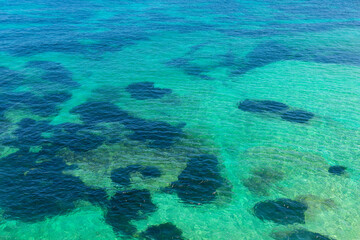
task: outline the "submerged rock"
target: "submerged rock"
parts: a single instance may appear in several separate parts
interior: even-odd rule
[[[145,177],[147,177],[156,178],[161,176],[161,172],[158,168],[151,166],[147,166],[149,167],[145,167],[142,171],[141,169],[141,174]]]
[[[46,61],[31,61],[27,63],[26,67],[36,68],[44,70],[45,72],[42,76],[42,80],[56,83],[60,83],[66,86],[74,87],[78,87],[80,83],[78,83],[72,79],[72,73],[68,70],[61,64],[56,62]]]
[[[116,183],[122,186],[126,186],[130,185],[130,174],[138,171],[143,167],[140,165],[131,165],[125,168],[120,168],[116,169],[111,172],[111,180]]]
[[[86,129],[89,127],[89,126],[82,124],[68,122],[64,122],[66,123],[63,123],[56,125],[53,126],[55,133],[56,134],[66,133],[70,133],[74,134],[81,130]]]
[[[54,92],[44,95],[44,97],[43,97],[45,101],[53,103],[62,103],[68,100],[72,97],[72,94],[68,92],[64,91],[60,91],[58,92]]]
[[[182,231],[176,227],[176,226],[169,222],[162,224],[148,227],[146,231],[141,234],[141,237],[148,240],[171,240],[176,239],[180,240],[184,239],[182,236]]]
[[[94,134],[88,131],[80,131],[88,128],[86,125],[70,123],[65,123],[57,125],[50,125],[48,121],[36,121],[33,119],[26,118],[17,123],[18,127],[14,132],[15,137],[17,138],[4,140],[2,144],[16,147],[20,149],[28,149],[32,146],[41,146],[42,148],[51,149],[56,152],[58,150],[62,148],[68,148],[75,152],[83,152],[95,149],[104,143],[106,138],[98,134]],[[48,137],[44,137],[45,134],[51,135]]]
[[[289,108],[287,105],[280,102],[273,101],[267,100],[251,100],[247,99],[239,103],[238,108],[243,111],[260,113],[267,112],[276,113],[280,113],[285,111]]]
[[[17,123],[18,128],[14,131],[14,136],[17,138],[12,138],[4,140],[2,144],[6,145],[13,146],[20,149],[28,149],[33,146],[39,146],[43,143],[43,139],[42,134],[51,130],[52,128],[48,121],[35,121],[34,119],[26,118],[21,120],[21,121]]]
[[[174,144],[183,134],[182,129],[178,127],[173,126],[165,122],[159,121],[154,121],[146,120],[138,118],[129,118],[123,122],[126,128],[131,130],[135,133],[129,136],[130,139],[140,141],[149,141],[149,146],[155,148],[168,148]]]
[[[130,185],[130,178],[132,173],[140,172],[144,177],[160,177],[161,173],[159,169],[155,167],[149,166],[150,167],[146,167],[139,165],[131,165],[124,168],[120,168],[116,169],[111,172],[111,180],[116,183],[124,187]]]
[[[8,219],[19,220],[25,222],[34,222],[41,221],[47,218],[68,213],[75,208],[75,202],[79,200],[87,200],[93,203],[97,203],[104,202],[107,195],[103,190],[88,187],[77,177],[62,173],[69,168],[62,159],[54,156],[48,152],[31,153],[24,151],[19,151],[2,159],[2,164],[0,167],[0,205],[3,211],[3,216]],[[35,163],[38,161],[43,161],[40,163]]]
[[[255,216],[264,221],[272,221],[279,224],[285,225],[297,223],[304,224],[305,222],[305,212],[308,208],[306,204],[289,199],[278,199],[276,200],[270,200],[262,202],[257,203],[253,208]]]
[[[106,223],[112,226],[113,230],[116,232],[122,232],[123,234],[130,235],[136,233],[136,228],[129,222],[132,220],[137,220],[146,218],[147,215],[153,212],[158,208],[153,204],[151,200],[151,196],[149,191],[144,189],[144,190],[135,189],[130,191],[118,192],[111,198],[108,204],[108,210],[105,216]]]
[[[343,166],[335,165],[337,166],[333,166],[329,167],[328,171],[330,174],[337,175],[343,175],[345,172],[347,168]]]
[[[279,61],[288,60],[293,58],[291,53],[291,49],[277,41],[269,41],[258,44],[246,57],[245,60],[241,66],[235,73],[239,74],[243,74],[253,69],[266,66],[267,65]]]
[[[47,117],[52,116],[58,113],[59,109],[58,105],[70,99],[72,94],[62,91],[54,92],[47,94],[43,96],[39,96],[29,92],[7,92],[0,95],[0,113],[10,108],[23,108],[25,107],[32,111],[35,114],[43,117]]]
[[[168,148],[174,144],[179,137],[183,135],[182,129],[183,125],[177,127],[162,121],[157,121],[147,120],[131,116],[128,112],[122,110],[114,104],[106,102],[87,102],[72,109],[71,113],[80,115],[80,119],[87,125],[94,125],[106,122],[118,122],[124,125],[126,129],[133,131],[133,134],[128,135],[127,137],[133,140],[147,142],[150,147],[159,148]]]
[[[194,157],[189,160],[186,167],[178,177],[178,180],[172,183],[170,187],[165,190],[169,192],[174,190],[182,201],[189,204],[203,204],[212,202],[216,197],[217,189],[224,185],[224,180],[221,176],[220,171],[218,168],[218,160],[215,156],[211,155],[201,155]]]
[[[213,80],[212,78],[207,75],[206,76],[207,71],[206,69],[194,63],[192,63],[191,59],[187,58],[176,58],[167,62],[166,65],[170,67],[174,67],[179,69],[183,71],[186,74],[190,76],[193,76],[198,77],[205,80]]]
[[[134,83],[129,85],[126,89],[126,91],[130,93],[132,98],[138,99],[139,100],[154,99],[161,98],[165,95],[170,93],[173,91],[170,89],[162,88],[158,88],[154,87],[154,82],[137,82],[139,83]]]
[[[25,79],[25,77],[21,74],[17,72],[12,70],[5,67],[0,66],[0,89],[2,89],[4,91],[12,90],[24,83]]]
[[[82,121],[87,124],[92,124],[94,125],[99,123],[112,122],[120,122],[125,120],[129,118],[129,114],[125,111],[121,110],[119,107],[114,104],[107,102],[86,102],[72,109],[70,112],[74,114],[79,114]]]
[[[290,122],[305,123],[307,122],[314,117],[314,115],[313,113],[302,110],[292,110],[294,111],[289,111],[281,115],[281,117],[282,119]]]
[[[58,134],[48,140],[50,142],[55,145],[59,147],[59,148],[66,147],[75,152],[84,152],[92,150],[97,148],[103,144],[105,142],[106,138],[100,135],[95,134],[87,132],[82,132],[80,133],[64,133]]]

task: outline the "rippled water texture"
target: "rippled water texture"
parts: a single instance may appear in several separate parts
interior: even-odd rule
[[[358,0],[205,0],[186,1],[182,0],[66,0],[60,1],[30,0],[0,1],[0,239],[27,239],[70,240],[88,239],[213,240],[330,240],[360,240],[360,163],[359,159],[360,119],[360,5]]]

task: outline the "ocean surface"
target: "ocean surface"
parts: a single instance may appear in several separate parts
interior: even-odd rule
[[[359,240],[360,234],[360,5],[358,0],[123,0],[24,0],[0,1],[0,240],[152,239],[157,240],[181,239],[192,240]]]

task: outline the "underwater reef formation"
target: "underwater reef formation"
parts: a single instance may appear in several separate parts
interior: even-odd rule
[[[329,173],[335,175],[341,175],[345,174],[345,172],[347,168],[343,166],[337,165],[333,166],[330,166],[328,170]]]
[[[123,125],[128,130],[133,132],[127,135],[128,139],[145,142],[151,147],[156,148],[169,148],[183,135],[182,128],[185,125],[173,126],[165,122],[148,120],[143,119],[130,116],[127,112],[120,109],[114,104],[103,102],[88,102],[78,106],[71,110],[74,113],[79,113],[83,124],[67,123],[56,125],[51,125],[46,121],[38,121],[28,118],[23,119],[16,124],[17,128],[13,133],[13,137],[8,137],[3,140],[2,144],[23,149],[28,149],[33,146],[41,146],[52,147],[55,151],[65,147],[75,152],[83,152],[95,149],[104,143],[115,143],[123,140],[118,136],[102,136],[99,132],[103,132],[101,127],[96,126],[100,123],[117,122]],[[50,96],[56,100],[63,99],[63,95],[54,94]],[[6,97],[0,100],[0,106],[2,101],[6,101]],[[23,97],[22,93],[20,96],[16,96],[16,99]],[[148,168],[149,174],[160,174],[158,173],[152,173]],[[16,102],[9,101],[10,103],[16,105]],[[50,135],[45,138],[44,133]],[[50,109],[40,107],[39,109]],[[2,112],[0,112],[0,116],[3,117]],[[10,99],[15,96],[11,95]]]
[[[177,181],[171,183],[171,186],[165,189],[165,191],[170,193],[175,191],[180,199],[184,202],[190,204],[204,204],[212,202],[216,197],[217,189],[224,185],[224,180],[221,175],[218,166],[218,160],[216,156],[212,155],[205,155],[193,156],[188,162],[186,167],[181,173],[178,177]]]
[[[25,77],[21,74],[15,71],[5,67],[1,66],[0,67],[0,89],[3,91],[8,91],[13,90],[17,87],[24,83]]]
[[[314,115],[313,113],[302,110],[293,110],[295,111],[291,111],[285,112],[285,113],[281,115],[281,118],[287,121],[292,122],[301,123],[305,123],[307,122],[314,117]]]
[[[72,73],[64,67],[59,63],[48,61],[31,61],[27,63],[26,67],[32,68],[36,68],[40,69],[44,71],[44,73],[42,76],[42,80],[49,82],[53,82],[60,83],[63,85],[73,87],[78,87],[81,85],[72,79]]]
[[[237,69],[233,72],[236,74],[244,74],[254,69],[263,67],[270,64],[281,61],[292,60],[304,61],[309,62],[315,62],[329,64],[342,64],[353,65],[357,66],[360,65],[360,59],[358,53],[348,52],[350,51],[328,47],[312,49],[304,49],[299,50],[293,47],[285,46],[287,45],[277,41],[266,41],[260,43],[256,45],[254,49],[247,54],[244,59],[234,66],[238,65]]]
[[[179,229],[173,224],[169,222],[158,225],[148,227],[142,234],[141,232],[141,237],[147,240],[174,240],[179,239],[177,240],[181,240],[185,239],[182,236],[182,231]]]
[[[105,142],[106,138],[97,134],[85,131],[80,131],[88,128],[87,126],[79,124],[67,123],[56,125],[50,125],[48,121],[37,121],[33,119],[26,118],[17,123],[18,128],[14,132],[15,138],[5,139],[2,144],[12,146],[27,150],[33,146],[40,146],[44,149],[50,149],[55,152],[63,148],[68,148],[75,152],[85,152],[97,148]],[[51,137],[44,137],[43,133],[49,133]]]
[[[313,113],[302,110],[297,109],[293,110],[285,104],[280,102],[269,100],[254,100],[246,99],[238,103],[238,109],[246,112],[259,113],[269,113],[280,116],[283,120],[291,122],[302,123],[306,123],[315,116]]]
[[[288,109],[289,107],[285,104],[280,102],[268,100],[251,100],[247,99],[239,103],[238,108],[243,111],[260,113],[265,112],[277,113],[282,112]]]
[[[159,169],[155,167],[151,166],[146,167],[139,165],[131,165],[124,168],[120,168],[116,169],[111,172],[111,180],[116,183],[124,187],[130,185],[130,178],[132,173],[139,172],[141,173],[143,177],[160,177],[161,173]]]
[[[173,145],[183,134],[181,127],[173,126],[165,122],[161,121],[156,121],[146,120],[138,118],[129,118],[123,122],[126,128],[133,131],[133,134],[128,136],[131,140],[144,141],[142,142],[148,141],[150,147],[159,148],[167,148]]]
[[[148,120],[143,119],[131,116],[128,112],[122,110],[114,104],[107,102],[87,102],[72,109],[71,113],[80,115],[80,119],[86,124],[91,125],[95,125],[99,123],[112,122],[118,122],[124,125],[126,129],[133,131],[133,134],[128,135],[128,138],[139,141],[148,142],[150,147],[159,148],[167,148],[174,144],[178,138],[182,136],[183,133],[181,127],[183,126],[177,127],[173,126],[165,122]]]
[[[129,114],[125,111],[121,110],[119,107],[112,103],[108,102],[86,102],[73,108],[70,112],[73,114],[79,114],[81,119],[85,124],[94,125],[101,123],[112,122],[116,122],[120,121],[121,122],[129,118]]]
[[[320,234],[312,232],[305,229],[298,229],[293,231],[284,233],[275,233],[273,237],[274,239],[279,240],[336,240]]]
[[[171,89],[163,88],[158,88],[154,87],[154,82],[136,82],[138,83],[133,83],[129,85],[126,87],[126,91],[130,93],[132,98],[139,100],[156,99],[161,98],[165,95],[171,93],[173,91]]]
[[[3,216],[8,219],[19,220],[25,222],[34,222],[41,221],[47,218],[68,213],[75,208],[75,202],[79,200],[86,200],[95,204],[100,203],[105,201],[107,195],[102,189],[94,189],[87,186],[78,178],[62,172],[70,168],[68,167],[61,158],[56,157],[49,152],[30,153],[21,150],[2,159],[2,163],[0,167],[0,205],[3,211]]]
[[[135,189],[130,191],[117,192],[111,199],[108,204],[108,209],[105,218],[106,223],[112,226],[113,230],[116,232],[120,232],[127,235],[131,235],[137,232],[135,225],[134,227],[130,222],[132,220],[137,220],[146,218],[147,215],[157,210],[157,206],[153,204],[151,200],[151,196],[149,191],[144,189]]]
[[[71,94],[67,92],[62,91],[60,92],[53,92],[45,95],[41,97],[33,96],[26,102],[27,106],[31,109],[33,113],[43,117],[47,117],[56,115],[59,111],[60,109],[58,105],[70,99],[72,96]]]
[[[289,199],[280,198],[282,199],[270,200],[259,202],[255,205],[253,209],[255,216],[264,221],[271,221],[283,225],[298,223],[303,224],[305,223],[305,212],[308,208],[306,204]]]
[[[58,103],[62,103],[68,100],[72,97],[72,94],[64,91],[59,91],[57,92],[52,92],[47,94],[43,96],[43,99],[48,102],[55,104]]]
[[[16,136],[16,139],[11,139],[7,142],[5,142],[5,144],[10,145],[16,147],[20,149],[28,149],[32,146],[40,145],[41,144],[43,139],[42,135],[44,132],[48,132],[51,130],[51,126],[50,126],[48,121],[35,121],[34,119],[26,118],[21,120],[21,121],[17,123],[18,128],[14,131],[14,135]]]
[[[292,59],[291,52],[289,48],[280,43],[276,41],[269,41],[258,44],[250,53],[249,52],[246,56],[242,66],[238,68],[235,72],[237,74],[243,74],[253,69],[262,67],[271,63],[279,61],[288,60]]]
[[[206,74],[207,70],[193,63],[191,63],[191,59],[181,57],[183,58],[176,58],[167,62],[166,65],[169,67],[173,67],[177,68],[181,70],[186,74],[190,76],[198,77],[204,80],[212,80],[212,78],[207,75]]]
[[[33,94],[29,92],[9,92],[0,94],[0,113],[5,111],[10,108],[16,108],[23,107],[30,109],[33,113],[42,117],[46,117],[53,116],[58,113],[59,109],[57,105],[66,101],[71,98],[71,94],[66,92],[60,91],[58,92],[53,92],[42,96],[38,96]]]
[[[57,134],[48,141],[50,141],[55,145],[59,147],[67,147],[71,150],[75,152],[84,152],[89,151],[95,149],[100,146],[104,143],[106,139],[104,136],[100,136],[100,135],[87,132],[80,132],[76,133],[67,133]]]
[[[145,168],[141,170],[141,174],[145,177],[152,178],[156,178],[161,176],[161,171],[156,167],[152,166],[149,166],[145,167]]]

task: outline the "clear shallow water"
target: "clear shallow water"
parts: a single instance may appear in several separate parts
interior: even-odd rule
[[[359,239],[360,211],[358,207],[359,181],[359,85],[360,67],[359,22],[360,10],[357,1],[234,1],[122,1],[102,1],[64,1],[60,4],[46,1],[32,1],[0,2],[0,88],[1,136],[0,198],[1,218],[0,235],[2,239],[141,239],[149,227],[169,222],[181,230],[183,239],[300,239],[295,237],[303,229],[335,239]],[[272,215],[284,212],[279,218],[270,220],[253,210],[256,204],[278,199],[290,199],[306,206],[306,211],[273,211],[270,205],[265,208]],[[258,110],[242,111],[237,105],[247,99],[277,101],[287,105],[288,109],[277,112]],[[304,123],[285,121],[283,113],[301,109],[315,115]],[[346,166],[345,174],[337,175],[328,172],[329,166]],[[140,82],[151,82],[155,84],[132,85]],[[285,221],[295,214],[294,222]]]

